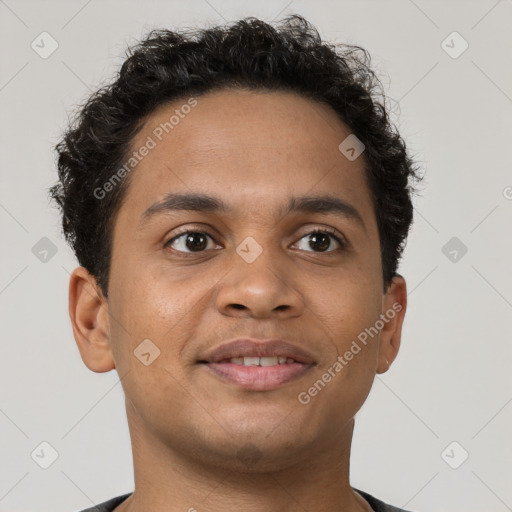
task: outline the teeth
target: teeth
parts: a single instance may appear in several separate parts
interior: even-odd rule
[[[231,363],[247,366],[272,366],[280,364],[293,363],[296,361],[293,358],[279,357],[240,357],[232,358],[228,361]]]

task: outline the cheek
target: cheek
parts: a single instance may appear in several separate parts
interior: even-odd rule
[[[116,367],[120,376],[126,375],[123,384],[125,393],[139,413],[147,408],[155,421],[182,400],[186,399],[186,382],[179,361],[179,354],[190,335],[190,326],[195,324],[190,315],[194,313],[194,305],[199,300],[184,283],[177,283],[165,278],[162,274],[152,272],[149,268],[134,268],[129,270],[125,268],[126,276],[132,276],[123,281],[112,282],[115,293],[111,297],[109,306],[115,319],[111,319],[111,336]]]
[[[178,271],[171,271],[170,266],[160,263],[155,265],[141,264],[132,266],[125,262],[123,266],[118,265],[112,275],[112,293],[108,304],[114,318],[111,322],[111,333],[113,342],[118,347],[117,351],[128,368],[134,366],[133,353],[144,340],[149,339],[160,350],[159,361],[169,368],[178,366],[179,354],[200,323],[199,318],[211,299],[211,290],[215,283],[215,275],[210,277],[205,275],[201,280],[188,278]],[[132,356],[130,362],[125,358]]]
[[[324,330],[329,336],[329,349],[325,351],[324,357],[298,398],[300,403],[309,408],[312,417],[316,414],[321,418],[327,407],[332,425],[339,425],[341,420],[353,417],[367,398],[374,380],[377,362],[379,335],[371,331],[373,335],[368,334],[370,328],[374,325],[380,314],[380,295],[372,291],[375,287],[357,286],[356,282],[353,286],[340,287],[337,292],[323,297],[324,314],[328,308],[328,314],[324,318]]]
[[[162,330],[171,329],[173,325],[186,309],[192,290],[173,276],[166,274],[161,266],[148,265],[147,261],[139,261],[126,259],[118,262],[111,276],[112,290],[111,299],[118,317],[122,320],[128,331],[138,336],[158,333]]]
[[[327,332],[336,337],[337,343],[341,349],[351,338],[355,337],[366,328],[374,324],[380,314],[382,305],[382,295],[380,291],[380,282],[373,278],[372,274],[366,269],[355,269],[338,280],[333,279],[321,290],[311,290],[310,298],[312,307],[317,317],[322,319],[328,328]]]
[[[325,357],[315,374],[315,380],[327,381],[324,399],[334,403],[342,396],[349,410],[357,409],[363,402],[369,392],[374,378],[377,359],[380,333],[372,329],[378,319],[381,312],[382,296],[379,290],[380,282],[373,279],[371,274],[362,269],[358,272],[354,272],[338,283],[333,283],[323,294],[317,293],[314,320],[326,335],[329,348],[325,353]]]

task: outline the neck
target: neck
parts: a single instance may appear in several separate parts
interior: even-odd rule
[[[180,447],[164,443],[142,427],[141,418],[131,409],[127,401],[127,413],[133,452],[135,492],[117,508],[114,512],[134,512],[140,510],[151,510],[155,512],[187,511],[192,512],[212,512],[220,510],[227,512],[243,510],[250,512],[293,512],[299,510],[314,510],[318,512],[358,512],[371,509],[365,500],[352,490],[349,481],[349,459],[354,424],[353,420],[337,433],[336,438],[327,443],[319,444],[292,461],[272,461],[262,452],[257,471],[249,465],[242,469],[225,461],[221,462],[208,460],[200,452],[180,451]]]

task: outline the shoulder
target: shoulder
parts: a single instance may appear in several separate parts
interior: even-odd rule
[[[367,501],[375,512],[411,512],[404,509],[387,504],[369,494],[358,489],[353,489],[358,493]]]
[[[80,512],[111,512],[119,505],[129,497],[133,493],[128,493],[123,495],[112,498],[109,500],[98,504],[92,507],[79,511]]]

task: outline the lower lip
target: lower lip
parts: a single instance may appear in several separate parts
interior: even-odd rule
[[[303,376],[313,365],[298,363],[288,363],[279,365],[267,366],[248,366],[232,363],[206,363],[206,366],[217,375],[246,389],[255,390],[270,390],[290,381],[297,379]]]

